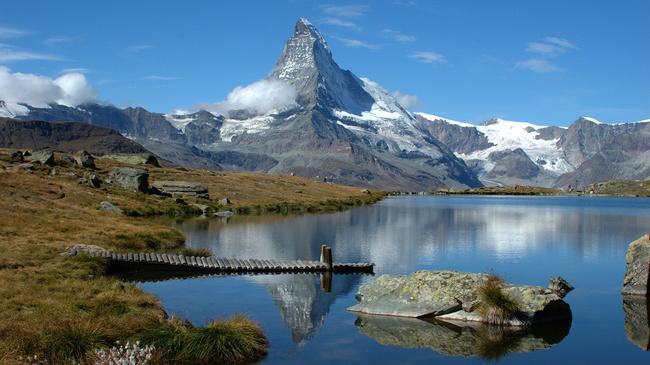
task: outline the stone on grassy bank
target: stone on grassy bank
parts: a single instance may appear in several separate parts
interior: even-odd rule
[[[42,163],[40,164],[50,165],[50,166],[54,165],[55,161],[53,152],[49,150],[39,150],[35,151],[32,151],[30,155],[26,156],[25,156],[28,161]]]
[[[648,287],[650,279],[650,233],[631,243],[628,248],[626,256],[626,273],[625,273],[622,293],[628,295],[648,295]]]
[[[188,181],[156,181],[152,183],[152,187],[157,189],[163,193],[168,194],[175,197],[178,196],[189,196],[207,199],[209,198],[208,189],[203,183]]]
[[[126,167],[120,167],[118,168],[113,168],[110,174],[110,180],[115,184],[127,190],[142,192],[148,192],[149,187],[148,184],[149,173],[145,170]]]
[[[363,285],[359,290],[357,296],[359,303],[349,308],[350,311],[371,314],[419,318],[424,317],[435,317],[440,320],[485,322],[480,310],[482,303],[478,292],[480,287],[489,281],[490,275],[479,273],[468,273],[448,271],[419,271],[407,276],[383,275],[372,281]],[[518,310],[515,316],[506,320],[504,325],[519,326],[571,317],[570,306],[551,290],[540,286],[517,285],[504,283],[501,289],[502,293],[516,303]]]

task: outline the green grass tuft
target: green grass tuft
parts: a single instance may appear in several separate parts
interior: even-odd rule
[[[195,327],[188,322],[173,318],[168,322],[149,330],[142,334],[141,339],[143,343],[155,346],[163,352],[162,356],[168,363],[193,363],[204,364],[219,363],[238,364],[247,363],[259,360],[266,354],[267,340],[259,326],[243,316],[236,316],[226,320],[217,320],[204,327],[199,328]]]
[[[105,346],[105,341],[103,340],[99,330],[86,323],[72,322],[58,327],[44,334],[43,342],[45,346],[45,358],[52,362],[57,364],[72,363],[83,363],[92,355],[95,349]]]
[[[513,319],[520,310],[518,304],[506,294],[502,290],[503,284],[503,280],[496,276],[490,275],[484,284],[478,288],[478,297],[480,301],[480,305],[478,309],[484,321],[490,324],[502,325]]]

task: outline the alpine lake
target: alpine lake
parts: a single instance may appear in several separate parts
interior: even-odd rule
[[[269,352],[262,364],[379,364],[484,363],[488,362],[537,364],[564,363],[610,364],[614,363],[645,364],[650,363],[650,354],[647,350],[650,330],[648,304],[646,298],[631,301],[620,294],[625,268],[625,256],[628,244],[650,230],[650,199],[597,197],[409,196],[388,198],[376,204],[336,213],[293,216],[266,215],[170,221],[172,225],[184,233],[190,248],[207,248],[220,257],[239,258],[319,260],[321,244],[331,245],[335,262],[374,262],[374,274],[334,274],[330,281],[317,274],[219,275],[196,277],[135,276],[130,278],[146,291],[158,296],[168,314],[175,314],[198,325],[205,325],[213,319],[245,314],[261,325],[269,339]],[[560,275],[576,288],[563,299],[571,306],[573,320],[519,331],[474,325],[460,326],[442,322],[359,315],[345,310],[354,303],[358,286],[382,274],[408,274],[418,270],[448,270],[493,273],[512,283],[546,286],[550,277]]]

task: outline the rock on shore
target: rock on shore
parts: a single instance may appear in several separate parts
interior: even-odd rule
[[[642,237],[631,243],[628,248],[626,256],[626,271],[624,280],[622,293],[628,295],[648,295],[648,287],[650,279],[650,234]]]
[[[152,187],[157,189],[164,193],[169,194],[173,196],[193,196],[207,199],[209,198],[208,189],[206,186],[198,182],[184,181],[156,181],[152,183]]]
[[[449,321],[484,321],[477,310],[480,305],[478,288],[488,280],[489,274],[446,271],[419,271],[407,276],[382,275],[375,280],[365,284],[359,290],[357,296],[359,303],[349,308],[350,311],[371,314],[419,318],[428,317]],[[513,326],[524,326],[536,323],[572,317],[570,307],[552,290],[538,286],[504,284],[501,291],[516,302],[520,311],[515,318],[510,319],[506,324]]]

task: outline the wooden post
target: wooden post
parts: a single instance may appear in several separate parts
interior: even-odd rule
[[[332,252],[331,247],[328,246],[323,244],[321,247],[321,254],[320,261],[325,264],[329,272],[330,271],[332,270]]]

